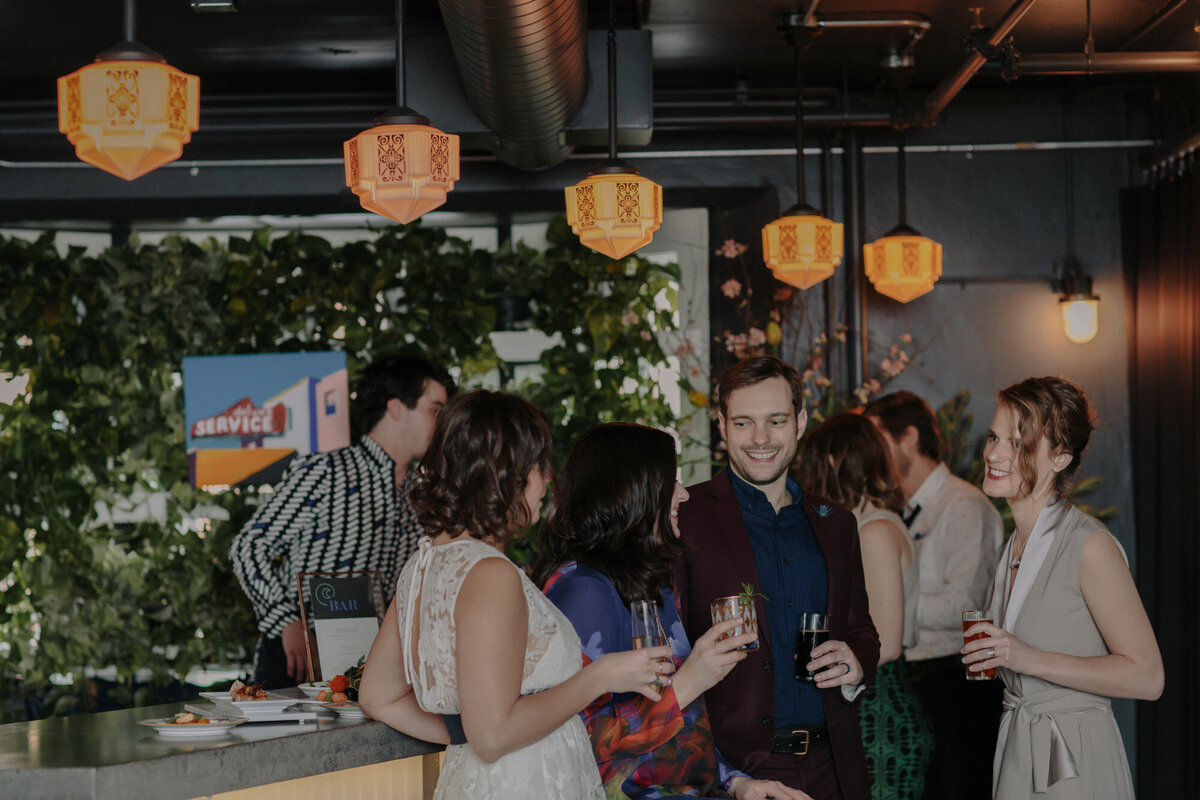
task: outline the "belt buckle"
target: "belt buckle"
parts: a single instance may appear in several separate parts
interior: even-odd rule
[[[810,743],[811,735],[809,730],[805,729],[795,729],[791,732],[791,736],[795,737],[799,734],[803,734],[804,738],[802,751],[793,750],[792,755],[799,756],[807,755]]]

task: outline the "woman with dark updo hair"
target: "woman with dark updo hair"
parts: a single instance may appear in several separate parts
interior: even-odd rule
[[[656,661],[671,655],[666,646],[613,655],[582,667],[581,645],[570,623],[502,552],[514,532],[538,519],[549,472],[550,433],[544,414],[517,396],[479,390],[453,398],[440,413],[410,500],[428,533],[401,572],[395,596],[369,654],[360,689],[360,701],[366,713],[405,734],[448,745],[434,798],[538,798],[542,800],[601,800],[604,795],[585,729],[576,714],[600,695],[611,692],[638,692],[655,701],[661,697],[653,684],[670,668]]]
[[[993,769],[993,792],[995,800],[1025,800],[1033,796],[1064,799],[1103,797],[1123,800],[1134,796],[1125,750],[1111,710],[1111,697],[1156,700],[1163,691],[1164,673],[1160,650],[1120,545],[1101,522],[1070,504],[1066,497],[1067,479],[1077,467],[1094,427],[1095,416],[1081,388],[1060,377],[1031,378],[1002,390],[984,451],[985,471],[982,488],[989,496],[1005,498],[1013,514],[1015,531],[1004,549],[992,588],[990,611],[995,624],[979,621],[965,633],[985,636],[963,646],[964,662],[972,673],[995,668],[1005,685],[1004,706]]]
[[[773,781],[756,780],[734,769],[716,749],[702,693],[723,678],[746,655],[735,648],[755,639],[750,632],[718,641],[740,623],[740,619],[718,623],[689,646],[672,589],[670,562],[678,548],[678,507],[689,495],[676,479],[675,442],[669,434],[648,426],[609,422],[592,427],[579,438],[556,482],[555,511],[543,535],[535,579],[573,624],[582,642],[585,660],[603,659],[632,649],[631,602],[642,599],[659,605],[660,620],[671,644],[672,675],[666,676],[661,698],[653,701],[628,692],[601,695],[582,712],[608,800],[663,800],[680,797],[713,796],[751,799],[811,800],[808,795]]]

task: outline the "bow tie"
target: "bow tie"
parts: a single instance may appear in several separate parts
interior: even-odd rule
[[[905,513],[902,517],[902,519],[906,527],[911,527],[921,509],[920,505],[918,504]]]

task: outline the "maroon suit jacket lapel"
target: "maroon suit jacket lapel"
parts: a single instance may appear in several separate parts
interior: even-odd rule
[[[715,523],[728,550],[730,564],[738,578],[739,588],[741,583],[750,583],[757,587],[761,587],[757,566],[741,509],[726,468],[711,484],[718,502]],[[765,606],[760,596],[755,600],[759,626],[760,647],[768,654],[772,653],[771,641]]]
[[[841,587],[837,582],[844,571],[840,566],[845,557],[845,544],[839,541],[837,532],[826,521],[830,515],[833,507],[826,503],[814,503],[811,494],[806,493],[803,507],[826,562],[827,582],[827,595],[826,612],[833,622],[841,609],[837,608]]]

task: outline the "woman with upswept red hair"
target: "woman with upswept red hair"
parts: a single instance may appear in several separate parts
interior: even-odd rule
[[[1004,551],[993,583],[990,607],[992,621],[973,624],[967,635],[985,634],[963,646],[964,662],[973,673],[994,668],[1005,684],[1004,706],[993,769],[993,793],[996,800],[1024,800],[1031,797],[1132,799],[1134,794],[1124,748],[1112,711],[1110,697],[1156,700],[1163,690],[1164,670],[1157,641],[1119,543],[1100,521],[1071,504],[1066,496],[1068,478],[1078,466],[1094,427],[1095,416],[1081,387],[1060,377],[1030,378],[1000,391],[984,452],[985,472],[982,488],[989,496],[1005,498],[1012,512],[1016,528]]]

